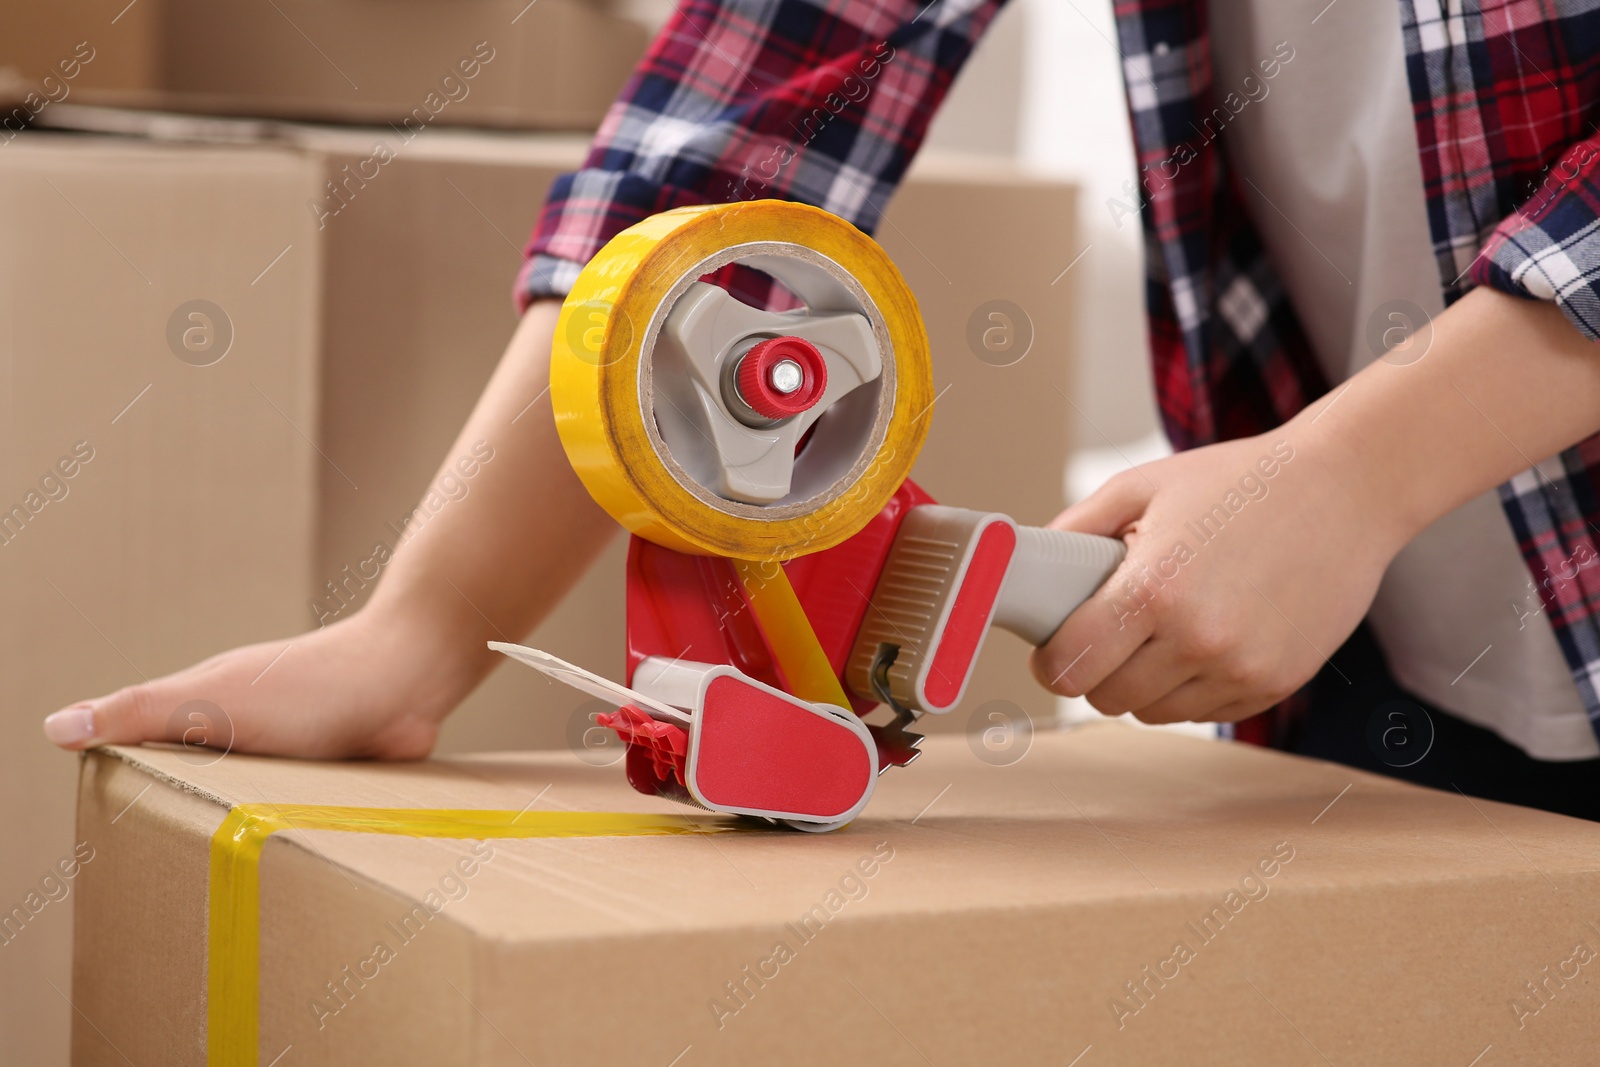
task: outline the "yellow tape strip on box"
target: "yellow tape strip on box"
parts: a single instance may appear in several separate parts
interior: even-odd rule
[[[331,806],[248,804],[233,807],[211,839],[208,948],[208,1067],[255,1067],[258,1061],[259,957],[259,859],[269,836],[284,830],[329,830],[415,837],[481,839],[646,836],[735,832],[739,828],[731,822],[710,823],[668,814],[378,808]]]

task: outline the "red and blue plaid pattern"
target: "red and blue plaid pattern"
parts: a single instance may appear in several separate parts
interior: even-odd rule
[[[519,301],[565,293],[583,264],[616,232],[656,212],[687,204],[773,197],[814,203],[872,232],[957,71],[1004,0],[689,0],[678,7],[603,123],[583,169],[554,183],[517,285]],[[1556,304],[1589,339],[1600,335],[1600,0],[1399,0],[1432,239],[1447,303],[1478,283]],[[1293,415],[1327,389],[1284,289],[1249,218],[1224,151],[1202,132],[1217,106],[1205,0],[1118,0],[1114,5],[1138,161],[1147,253],[1147,298],[1158,400],[1173,445],[1184,448],[1265,431]],[[1600,731],[1600,513],[1598,435],[1502,485],[1502,500],[1593,722]]]
[[[1432,237],[1447,301],[1476,283],[1558,304],[1569,320],[1590,339],[1600,338],[1600,138],[1600,0],[1503,0],[1499,3],[1439,6],[1438,0],[1412,0],[1401,9]],[[1501,499],[1530,571],[1530,584],[1547,614],[1598,734],[1600,730],[1600,512],[1600,437],[1592,437],[1514,477],[1499,488]]]
[[[1000,5],[992,0],[945,0],[925,5],[906,0],[692,0],[679,5],[603,122],[582,170],[556,180],[530,244],[517,289],[520,300],[567,291],[581,266],[616,232],[657,212],[690,204],[773,198],[797,200],[827,209],[870,233],[914,156],[950,83]]]

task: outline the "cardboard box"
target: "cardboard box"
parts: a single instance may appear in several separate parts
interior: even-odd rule
[[[582,129],[596,126],[647,46],[646,29],[587,0],[306,0],[138,0],[70,0],[23,10],[0,44],[0,67],[10,67],[46,99],[223,114],[376,123]],[[63,59],[93,56],[70,78],[57,66]]]
[[[52,4],[13,4],[6,14],[6,34],[0,42],[0,99],[13,106],[30,89],[56,104],[93,90],[150,90],[160,84],[160,52],[158,30],[163,13],[159,2],[144,0],[131,4],[124,0],[58,0]]]
[[[961,738],[932,738],[920,763],[886,774],[864,816],[831,836],[742,829],[716,836],[460,841],[288,828],[269,837],[259,860],[259,919],[236,928],[259,933],[258,1043],[244,1062],[447,1064],[1104,1064],[1469,1063],[1492,1047],[1493,1063],[1589,1063],[1600,980],[1600,825],[1411,786],[1268,751],[1105,725],[1038,736],[1024,759],[1005,768],[979,762]],[[630,793],[617,770],[589,768],[566,753],[477,756],[409,765],[312,765],[181,750],[108,749],[84,761],[77,836],[93,854],[74,869],[76,1064],[206,1062],[208,950],[211,840],[232,804],[309,805],[490,809],[544,823],[584,812],[669,812],[670,806]]]
[[[70,702],[183,667],[230,645],[293,633],[302,627],[305,588],[312,579],[317,454],[307,436],[318,420],[319,235],[303,204],[319,186],[319,170],[300,154],[269,147],[175,150],[111,139],[30,134],[0,148],[0,409],[5,412],[0,491],[0,667],[6,695],[0,722],[0,912],[10,916],[73,849],[70,815],[76,761],[47,743],[40,730],[42,716]],[[53,904],[0,932],[0,1061],[45,1065],[66,1062],[69,906]]]

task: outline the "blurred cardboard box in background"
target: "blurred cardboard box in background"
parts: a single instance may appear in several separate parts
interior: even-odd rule
[[[6,413],[0,503],[0,676],[7,683],[0,727],[0,913],[12,922],[0,932],[0,1061],[18,1064],[65,1063],[70,903],[28,904],[50,898],[41,881],[72,848],[70,800],[77,762],[49,745],[40,732],[41,716],[70,702],[178,669],[231,645],[295,632],[303,626],[304,590],[312,580],[318,458],[310,437],[316,427],[321,287],[319,235],[303,204],[321,185],[315,161],[278,147],[173,149],[130,141],[29,134],[0,149],[0,387]]]
[[[0,99],[17,96],[31,84],[42,99],[219,114],[407,125],[468,125],[539,129],[588,129],[597,124],[647,46],[646,29],[585,0],[239,0],[59,0],[8,12],[0,47],[0,68],[11,67],[19,80]]]

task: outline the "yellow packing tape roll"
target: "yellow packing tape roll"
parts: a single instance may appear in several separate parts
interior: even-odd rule
[[[791,558],[837,545],[864,527],[906,478],[925,437],[934,396],[928,342],[915,299],[886,253],[865,234],[833,214],[800,204],[771,200],[675,209],[651,217],[621,232],[584,268],[562,308],[552,353],[551,393],[559,434],[571,463],[595,500],[628,530],[665,547],[689,553],[759,560]],[[664,452],[652,417],[651,346],[673,302],[695,279],[730,262],[755,256],[775,278],[786,255],[804,261],[852,292],[873,328],[884,362],[873,431],[851,467],[832,485],[808,499],[773,507],[723,500],[695,485]]]
[[[263,846],[272,834],[285,830],[329,830],[420,837],[479,839],[647,836],[735,832],[735,824],[698,822],[684,816],[601,812],[542,812],[498,810],[407,809],[296,805],[246,804],[231,808],[211,842],[208,932],[207,1027],[207,1067],[256,1067],[258,1062],[259,960],[259,862]]]

